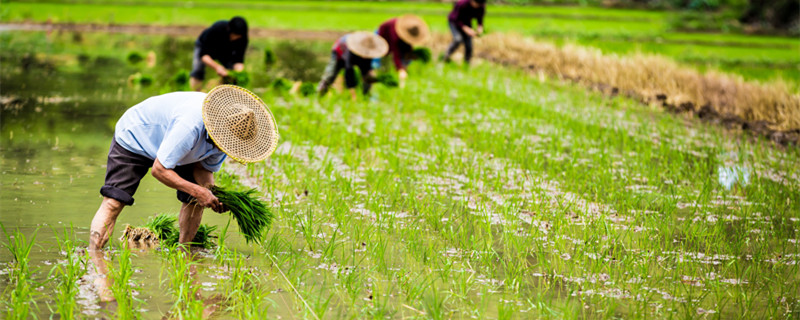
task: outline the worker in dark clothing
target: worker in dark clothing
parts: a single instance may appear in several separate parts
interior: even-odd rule
[[[192,89],[196,91],[200,91],[205,77],[205,70],[206,66],[211,67],[221,77],[228,76],[228,70],[241,71],[244,69],[244,56],[248,43],[248,29],[247,24],[244,18],[237,16],[228,21],[222,20],[216,22],[202,32],[196,41],[195,45],[190,83]]]
[[[326,67],[318,88],[320,96],[324,95],[336,78],[339,72],[344,68],[345,85],[349,90],[353,100],[357,100],[357,95],[355,89],[358,83],[355,73],[355,67],[358,67],[362,77],[363,94],[369,94],[372,82],[376,79],[370,75],[372,68],[372,59],[384,56],[388,51],[388,45],[384,39],[373,33],[360,31],[348,34],[342,37],[332,46],[331,59]]]
[[[444,58],[446,62],[450,62],[450,57],[463,42],[465,48],[464,61],[468,64],[472,55],[472,37],[478,36],[483,33],[483,20],[485,13],[485,6],[486,0],[458,0],[454,5],[454,7],[448,17],[449,26],[453,37],[453,41],[450,45]],[[472,29],[472,20],[477,19],[477,29]]]
[[[423,44],[428,40],[430,33],[428,26],[420,17],[413,15],[405,15],[397,18],[390,19],[379,26],[377,34],[387,41],[395,68],[398,73],[399,84],[402,89],[405,85],[405,81],[408,75],[406,68],[414,57],[412,53],[414,46],[418,46]],[[380,67],[380,59],[375,59],[373,63],[373,69]]]

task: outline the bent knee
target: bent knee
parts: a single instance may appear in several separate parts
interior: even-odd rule
[[[125,204],[115,199],[107,197],[104,197],[102,204],[104,206],[111,211],[117,214],[124,208]]]

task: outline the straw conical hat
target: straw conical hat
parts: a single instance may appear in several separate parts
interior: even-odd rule
[[[388,51],[388,43],[381,37],[374,33],[362,31],[359,31],[348,34],[346,40],[345,40],[347,47],[350,51],[363,58],[376,58],[383,57]]]
[[[258,96],[243,88],[231,85],[221,85],[212,89],[207,95],[202,108],[202,113],[205,126],[209,135],[219,148],[233,159],[244,163],[261,161],[268,157],[276,149],[279,136],[274,118],[267,106]]]
[[[418,46],[424,44],[430,36],[430,31],[427,25],[423,19],[415,15],[409,15],[411,14],[398,17],[395,24],[395,29],[400,39],[412,46]]]

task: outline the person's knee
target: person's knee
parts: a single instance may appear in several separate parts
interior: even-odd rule
[[[118,215],[121,212],[125,205],[121,202],[115,199],[107,197],[104,197],[102,204],[103,207],[110,213],[114,216]]]

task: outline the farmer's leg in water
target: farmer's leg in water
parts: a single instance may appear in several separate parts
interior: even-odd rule
[[[179,190],[177,193],[178,198],[182,203],[179,219],[179,243],[184,244],[191,242],[194,238],[201,222],[204,207],[197,205],[194,199],[188,194]],[[205,188],[210,188],[214,185],[213,173],[207,170],[198,162],[192,165],[180,166],[175,168],[175,172],[182,178]]]
[[[204,208],[194,204],[183,203],[181,207],[178,223],[179,223],[179,244],[189,244],[194,238],[201,222]]]
[[[320,82],[317,89],[319,96],[324,96],[329,89],[331,85],[335,80],[340,70],[344,67],[344,63],[338,57],[337,53],[334,51],[332,51],[330,60],[325,69]]]
[[[147,173],[152,164],[152,160],[129,151],[123,148],[112,139],[107,162],[107,171],[105,177],[105,183],[99,191],[104,198],[91,223],[90,229],[89,250],[100,250],[106,245],[112,234],[116,220],[125,205],[131,205],[135,202],[133,196],[138,188],[140,181]]]
[[[108,241],[113,231],[116,219],[124,207],[124,204],[112,198],[104,197],[99,209],[92,221],[90,229],[90,239],[88,253],[94,267],[94,285],[100,300],[105,302],[114,301],[115,299],[110,289],[111,282],[107,275],[109,271],[107,265],[104,254],[102,249]]]
[[[106,245],[113,232],[116,220],[124,207],[124,204],[112,198],[104,197],[102,202],[91,223],[90,230],[89,250],[100,250]]]
[[[472,36],[465,35],[463,40],[465,51],[464,56],[464,60],[465,64],[469,64],[470,61],[472,56],[473,50]]]
[[[450,29],[453,39],[446,52],[444,59],[445,61],[449,61],[451,56],[464,40],[464,36],[462,31],[458,28],[455,22],[449,22]]]

